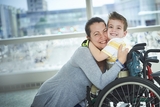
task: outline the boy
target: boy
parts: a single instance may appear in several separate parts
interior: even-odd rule
[[[127,28],[128,26],[126,18],[116,12],[111,12],[113,13],[110,13],[107,25],[108,39],[109,40],[105,48],[100,51],[100,50],[96,48],[92,42],[89,42],[89,48],[91,52],[94,57],[98,62],[107,59],[108,69],[113,65],[117,58],[117,53],[118,49],[121,44],[124,46],[126,46],[126,45],[123,40],[123,37],[125,37],[127,33]],[[91,96],[95,96],[97,93],[97,88],[93,85],[92,84],[91,91]]]
[[[123,37],[125,37],[127,33],[127,26],[128,26],[126,18],[125,18],[121,15],[116,12],[111,12],[113,13],[110,13],[108,21],[107,26],[108,31],[107,32],[109,41],[104,49],[101,50],[101,51],[94,46],[92,42],[89,43],[89,48],[91,52],[94,57],[98,62],[107,59],[107,61],[109,65],[114,63],[117,58],[117,50],[121,44],[124,46],[126,46],[125,42],[123,41]]]

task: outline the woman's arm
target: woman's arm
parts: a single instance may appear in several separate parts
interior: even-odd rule
[[[89,48],[91,52],[95,59],[99,62],[104,60],[108,58],[109,56],[105,53],[102,51],[101,51],[96,47],[95,46],[90,40],[89,44]]]
[[[111,68],[104,73],[102,73],[96,62],[93,57],[88,48],[84,47],[80,47],[74,54],[71,59],[72,60],[72,64],[76,66],[81,68],[87,77],[94,85],[100,89],[102,89],[116,78],[119,72],[123,67],[121,64],[122,62],[122,65],[124,60],[121,56],[120,59],[122,59],[118,61],[122,61],[121,63],[117,62],[115,62],[115,64],[111,67],[113,68]],[[123,54],[122,56],[124,57]]]

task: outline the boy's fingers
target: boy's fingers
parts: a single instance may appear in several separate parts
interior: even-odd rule
[[[129,48],[125,48],[125,51],[129,52]]]
[[[124,47],[122,44],[119,46],[119,50],[121,51],[124,51],[129,52],[129,48]]]
[[[122,50],[123,46],[121,44],[119,47],[119,50]]]

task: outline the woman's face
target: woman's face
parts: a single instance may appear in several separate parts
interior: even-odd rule
[[[91,30],[90,37],[87,37],[97,48],[101,50],[102,49],[105,47],[108,41],[107,36],[107,29],[104,23],[102,22],[98,22],[100,23],[97,22],[93,23],[90,27],[90,32]]]

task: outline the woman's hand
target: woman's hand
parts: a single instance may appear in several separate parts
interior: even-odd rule
[[[126,62],[128,51],[129,53],[129,49],[128,48],[124,48],[121,44],[118,50],[118,56],[117,57],[119,61],[123,64]]]

